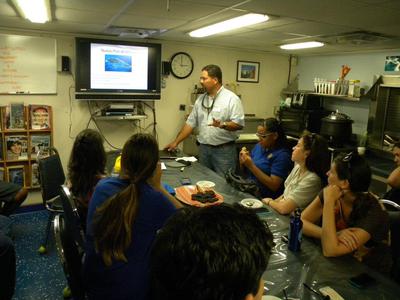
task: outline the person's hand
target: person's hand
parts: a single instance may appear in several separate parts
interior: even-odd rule
[[[358,248],[359,242],[358,238],[354,231],[356,230],[353,228],[348,228],[343,230],[342,230],[337,233],[337,237],[339,242],[343,244],[352,251],[354,251]]]
[[[249,155],[249,152],[247,148],[246,147],[242,147],[241,151],[240,151],[239,155],[245,154]]]
[[[220,127],[222,122],[220,121],[222,120],[218,120],[214,118],[213,117],[213,122],[209,124],[208,125],[208,126],[219,127]]]
[[[173,152],[176,151],[178,144],[175,142],[171,142],[171,143],[165,146],[164,149],[165,150]]]
[[[271,201],[274,199],[270,198],[263,198],[262,201],[264,203],[268,206],[270,202]]]
[[[343,192],[338,186],[334,185],[328,185],[328,186],[324,188],[323,192],[324,200],[325,204],[331,204],[335,205],[338,200],[342,197],[343,193]]]
[[[239,156],[239,162],[240,164],[245,166],[248,167],[252,165],[253,163],[251,156],[250,157],[249,153],[241,153]]]
[[[158,162],[156,168],[152,177],[147,180],[148,183],[154,188],[158,190],[162,189],[161,188],[161,177],[162,173],[161,166],[161,162]]]

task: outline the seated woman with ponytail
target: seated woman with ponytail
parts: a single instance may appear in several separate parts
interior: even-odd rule
[[[157,232],[181,204],[165,190],[161,184],[161,169],[158,154],[158,145],[153,136],[146,134],[134,134],[125,144],[122,151],[121,164],[121,174],[119,178],[112,177],[101,180],[96,187],[89,205],[87,224],[87,250],[84,265],[84,279],[89,299],[146,299],[148,290],[148,271],[149,252]]]
[[[356,153],[351,153],[339,156],[334,160],[328,173],[328,185],[302,213],[303,229],[303,234],[312,237],[321,239],[323,254],[330,257],[352,254],[355,258],[380,272],[389,274],[391,266],[391,256],[388,244],[389,238],[389,222],[388,215],[379,202],[368,190],[371,180],[371,170],[366,161]]]

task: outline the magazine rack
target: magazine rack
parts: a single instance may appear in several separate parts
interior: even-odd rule
[[[40,184],[38,174],[38,167],[36,161],[36,153],[45,148],[53,147],[52,118],[52,110],[51,106],[45,105],[31,105],[25,106],[21,103],[13,103],[0,108],[0,180],[15,183],[28,188],[40,188]]]

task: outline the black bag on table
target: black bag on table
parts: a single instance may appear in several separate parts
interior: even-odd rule
[[[226,182],[235,188],[243,192],[249,193],[257,197],[259,197],[259,188],[255,181],[254,181],[250,179],[246,179],[239,175],[235,174],[233,170],[229,169],[225,175]]]

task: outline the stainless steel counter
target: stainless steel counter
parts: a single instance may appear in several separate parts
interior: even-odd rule
[[[301,252],[292,252],[287,249],[287,245],[280,238],[288,232],[288,217],[279,215],[271,211],[266,213],[259,214],[259,218],[265,219],[274,236],[275,245],[267,269],[263,275],[268,296],[273,295],[283,298],[283,289],[286,289],[289,299],[320,299],[303,287],[304,282],[316,289],[326,286],[332,287],[345,299],[360,300],[397,299],[400,292],[400,286],[391,280],[370,269],[352,257],[348,256],[333,258],[327,258],[322,255],[320,242],[304,237]],[[255,198],[250,195],[236,190],[225,182],[225,179],[198,163],[194,163],[191,167],[186,167],[182,173],[177,169],[168,169],[163,172],[162,181],[173,187],[180,186],[180,178],[189,177],[193,183],[206,179],[212,181],[216,184],[215,190],[223,196],[225,202],[231,204],[236,203],[245,198]],[[366,289],[358,289],[349,284],[348,279],[365,271],[377,280],[377,284]]]

